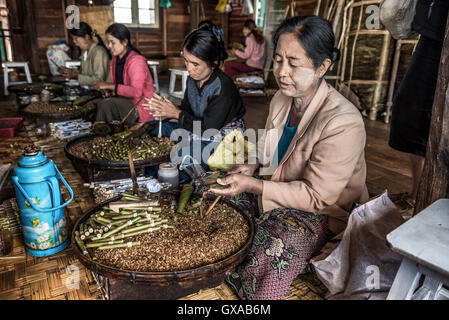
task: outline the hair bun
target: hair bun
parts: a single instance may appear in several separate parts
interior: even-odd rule
[[[212,31],[214,27],[216,27],[214,23],[212,21],[208,20],[202,20],[198,25],[198,29],[201,29],[208,30]]]
[[[332,52],[332,62],[336,62],[337,61],[340,59],[340,50],[336,48],[334,48]]]

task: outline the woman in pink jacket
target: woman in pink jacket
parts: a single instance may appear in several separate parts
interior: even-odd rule
[[[125,121],[125,125],[130,126],[137,122],[145,122],[153,120],[154,118],[151,112],[143,108],[144,98],[152,98],[154,90],[152,77],[148,68],[147,61],[131,43],[130,38],[130,33],[127,27],[122,24],[113,23],[106,31],[106,35],[107,45],[113,57],[111,61],[111,77],[112,83],[106,82],[98,82],[93,85],[98,90],[113,90],[116,96],[100,100],[97,105],[96,121],[104,121],[109,123],[116,119],[120,121],[126,117],[135,104],[138,104],[136,111],[131,113]]]
[[[327,83],[324,77],[331,65],[339,59],[339,50],[334,48],[335,38],[331,23],[318,16],[291,17],[280,24],[274,35],[274,53],[273,74],[280,88],[272,99],[264,133],[258,143],[259,149],[257,161],[236,166],[229,176],[217,180],[218,184],[227,185],[226,189],[215,188],[210,191],[223,196],[239,196],[238,203],[249,202],[255,194],[259,201],[254,205],[260,209],[260,215],[255,218],[255,234],[252,247],[245,260],[232,272],[226,276],[226,281],[243,299],[281,299],[286,295],[292,282],[304,269],[312,257],[316,255],[327,240],[344,230],[353,205],[367,201],[365,149],[366,135],[363,119],[359,111],[353,104]],[[270,178],[254,177],[257,169],[259,175],[270,175]]]
[[[225,72],[230,77],[249,72],[263,70],[266,57],[266,41],[262,34],[258,31],[254,21],[251,18],[245,21],[242,32],[245,37],[245,42],[246,42],[244,51],[233,49],[233,55],[239,58],[246,60],[245,63],[234,61],[226,61],[224,66]]]

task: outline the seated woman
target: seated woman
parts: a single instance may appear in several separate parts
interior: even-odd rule
[[[182,53],[189,76],[187,80],[186,90],[181,104],[178,108],[169,99],[162,99],[156,95],[154,99],[149,99],[145,106],[152,111],[155,117],[165,117],[178,120],[175,122],[164,122],[162,136],[170,136],[174,129],[184,129],[188,132],[190,141],[201,141],[201,151],[207,145],[213,141],[219,142],[225,135],[234,129],[245,130],[243,117],[246,112],[240,95],[232,80],[219,69],[220,65],[227,57],[220,31],[210,22],[206,21],[202,23],[200,27],[189,34],[184,38]],[[211,137],[206,137],[202,134],[209,129],[216,129],[218,135]],[[207,158],[201,160],[193,157],[206,168]],[[190,145],[190,155],[194,148]]]
[[[113,23],[106,31],[106,38],[108,47],[113,57],[110,64],[112,82],[98,82],[94,83],[94,88],[98,90],[112,90],[117,96],[100,100],[97,105],[96,121],[104,121],[109,123],[115,120],[122,121],[129,113],[134,105],[138,103],[137,108],[137,112],[132,112],[123,123],[128,126],[133,126],[137,121],[143,123],[154,119],[151,113],[142,106],[144,102],[144,97],[148,98],[152,98],[154,90],[152,77],[148,67],[146,58],[142,56],[138,50],[131,44],[130,33],[127,27],[123,24]]]
[[[80,58],[81,62],[80,73],[76,72],[70,68],[60,67],[58,70],[63,76],[69,79],[76,79],[81,86],[91,86],[95,82],[107,80],[109,75],[110,55],[101,37],[96,31],[92,31],[90,25],[84,22],[80,22],[80,29],[68,29],[73,39],[74,44],[80,48],[82,52]],[[93,37],[97,37],[97,42],[94,41]]]
[[[225,189],[210,189],[214,193],[226,196],[232,196],[246,192],[258,195],[260,216],[256,220],[255,240],[248,258],[229,275],[226,279],[243,299],[282,299],[295,277],[303,271],[309,260],[324,244],[327,237],[344,231],[353,202],[366,201],[368,196],[365,184],[366,170],[364,151],[366,136],[363,119],[356,107],[331,86],[323,78],[329,67],[338,59],[339,53],[334,47],[334,36],[331,25],[328,21],[316,16],[290,18],[281,23],[274,36],[274,74],[280,89],[271,100],[264,138],[259,151],[260,174],[273,175],[267,181],[252,177],[259,164],[243,164],[236,167],[230,175],[218,181],[221,185],[228,185]],[[271,168],[266,167],[271,163]]]
[[[233,55],[246,60],[245,63],[231,60],[225,62],[224,69],[226,74],[231,77],[241,74],[250,72],[263,70],[266,57],[266,42],[264,37],[257,28],[255,23],[251,18],[245,21],[242,32],[245,37],[245,43],[246,45],[244,51],[233,49]]]

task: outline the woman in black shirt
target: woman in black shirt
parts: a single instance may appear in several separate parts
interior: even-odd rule
[[[156,118],[161,117],[177,119],[177,123],[169,122],[164,122],[162,136],[170,136],[175,129],[184,129],[184,134],[188,136],[190,141],[201,141],[201,151],[207,145],[213,141],[217,144],[225,136],[234,129],[245,130],[245,126],[243,118],[245,111],[241,97],[237,88],[231,79],[218,68],[227,56],[221,36],[222,32],[213,24],[209,22],[201,24],[199,28],[193,31],[184,39],[182,52],[189,75],[183,100],[179,107],[175,106],[170,100],[154,95],[154,98],[148,100],[144,106],[153,112]],[[200,162],[204,168],[209,155],[205,155]],[[182,135],[179,130],[175,139]],[[210,148],[210,155],[214,148]],[[153,133],[158,133],[156,129]]]
[[[411,61],[393,102],[390,130],[389,145],[396,150],[409,154],[413,181],[411,194],[403,198],[413,207],[424,165],[431,118],[432,108],[436,87],[446,23],[449,9],[449,0],[418,0],[416,8],[416,13],[413,20],[412,29],[421,35]]]

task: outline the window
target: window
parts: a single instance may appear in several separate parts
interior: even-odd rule
[[[114,21],[118,23],[122,23],[130,27],[138,27],[157,28],[159,27],[158,10],[158,0],[114,0]]]

